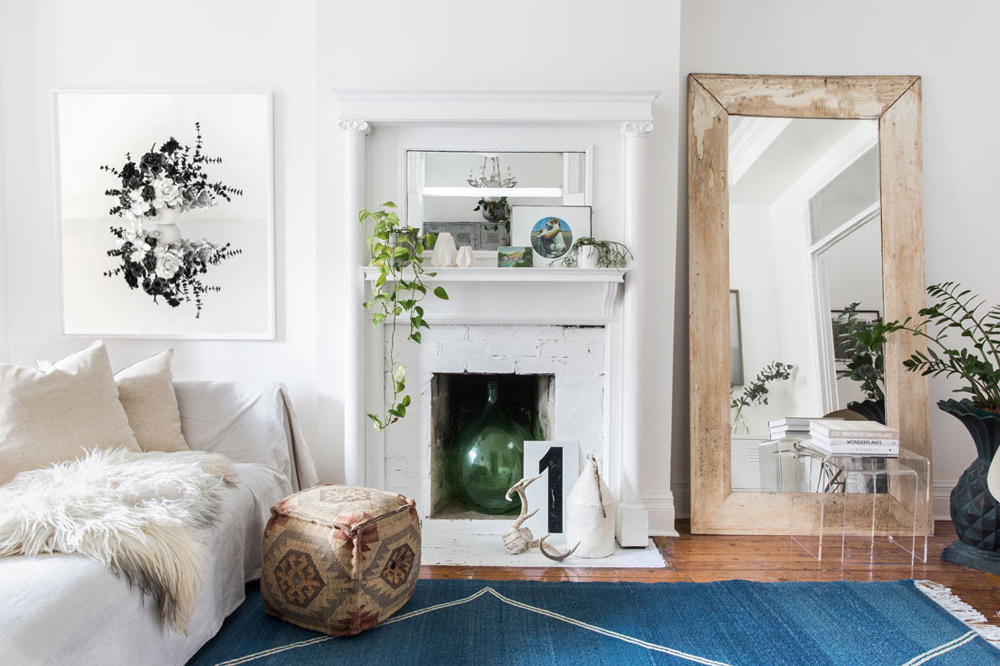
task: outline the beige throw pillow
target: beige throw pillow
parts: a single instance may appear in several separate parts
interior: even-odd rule
[[[123,447],[133,451],[140,451],[119,398],[107,353],[101,340],[86,349],[71,355],[45,369],[0,364],[0,484],[7,483],[19,472],[79,457],[89,448],[109,449]]]
[[[125,411],[135,437],[143,451],[159,451],[164,452],[187,451],[189,447],[181,431],[181,421],[178,404],[172,383],[172,373],[171,369],[173,350],[169,349],[138,362],[118,372],[114,377],[118,387],[120,401]]]

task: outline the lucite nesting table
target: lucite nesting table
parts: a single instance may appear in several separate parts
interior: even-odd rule
[[[761,444],[761,476],[767,490],[793,493],[790,521],[792,540],[820,562],[838,558],[843,567],[883,565],[890,566],[912,566],[927,559],[927,540],[931,527],[930,464],[928,459],[901,448],[897,457],[841,456],[826,454],[811,448],[808,440],[786,440]]]

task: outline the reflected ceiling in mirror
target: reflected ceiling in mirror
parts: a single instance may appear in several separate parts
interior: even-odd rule
[[[467,245],[476,250],[496,250],[498,245],[509,245],[509,221],[500,200],[505,197],[507,205],[588,205],[588,154],[584,152],[498,152],[447,150],[406,150],[406,219],[409,226],[421,228],[427,233],[450,232],[459,247]],[[482,206],[482,200],[492,205]]]
[[[731,368],[742,368],[742,383],[732,378],[732,490],[783,490],[782,483],[794,478],[792,471],[780,469],[778,447],[766,443],[778,436],[768,424],[790,417],[818,418],[843,408],[884,414],[884,379],[880,352],[861,345],[865,330],[882,317],[883,309],[877,120],[771,118],[734,116],[729,119],[730,250],[729,257],[730,289],[739,295],[739,307],[731,310],[731,329],[742,333],[731,341]]]

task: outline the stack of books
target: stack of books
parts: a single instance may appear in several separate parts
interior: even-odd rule
[[[801,417],[788,417],[768,422],[769,428],[770,440],[791,439],[808,439],[810,436],[810,423],[813,419]]]
[[[820,452],[831,455],[885,457],[897,457],[899,453],[899,431],[876,422],[868,421],[852,421],[819,419],[810,421],[810,429],[811,447]]]

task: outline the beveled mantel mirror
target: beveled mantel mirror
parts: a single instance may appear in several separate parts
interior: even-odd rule
[[[691,473],[692,533],[794,533],[793,502],[797,516],[811,502],[800,494],[753,483],[756,472],[741,481],[738,428],[746,428],[747,452],[755,451],[754,431],[767,440],[769,416],[819,417],[841,407],[850,396],[860,399],[857,386],[840,381],[846,374],[837,325],[869,317],[890,321],[915,315],[925,302],[922,190],[920,77],[912,76],[806,77],[693,74],[689,76],[689,165]],[[886,424],[900,429],[900,446],[930,459],[928,388],[925,377],[903,371],[902,360],[923,347],[922,338],[896,333],[886,343],[880,387]],[[732,385],[747,383],[773,360],[794,365],[790,381],[771,384],[771,412],[757,411],[752,422],[734,424],[730,407]],[[872,531],[843,496],[848,533]],[[780,407],[782,391],[797,392]]]

